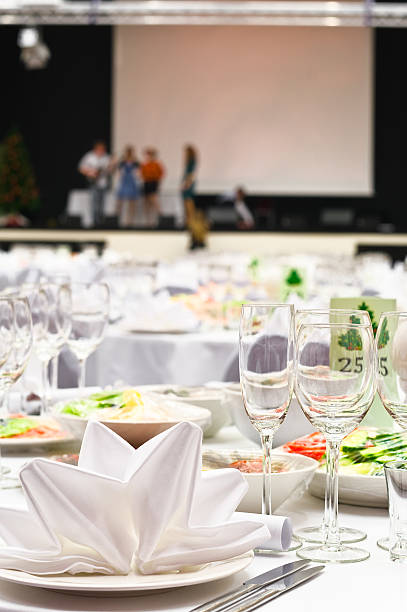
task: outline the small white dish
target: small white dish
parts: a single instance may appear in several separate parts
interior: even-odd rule
[[[0,569],[0,579],[17,584],[71,594],[86,595],[109,595],[113,596],[122,595],[132,596],[137,595],[145,595],[150,591],[175,588],[205,583],[225,578],[245,569],[253,561],[253,554],[251,551],[246,554],[221,561],[207,564],[184,572],[163,574],[143,575],[133,572],[126,575],[117,575],[87,574],[73,575],[67,574],[39,576],[16,570]]]
[[[271,474],[272,508],[273,512],[287,500],[293,493],[300,498],[306,490],[319,463],[313,459],[301,455],[278,452],[272,452],[273,460],[281,461],[289,467],[288,471]],[[242,473],[250,487],[236,510],[243,512],[261,513],[263,473]],[[261,451],[232,451],[224,450],[218,451],[206,450],[203,454],[203,464],[217,468],[227,467],[233,462],[243,459],[256,459],[261,458]]]
[[[203,386],[195,386],[167,385],[161,384],[159,385],[152,385],[136,386],[141,393],[145,391],[149,392],[153,392],[168,400],[196,406],[209,410],[212,416],[211,420],[211,424],[204,428],[204,437],[208,438],[213,436],[224,426],[231,423],[229,412],[223,401],[223,390],[220,388],[210,388]]]

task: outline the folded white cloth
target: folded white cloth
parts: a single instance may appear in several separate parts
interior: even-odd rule
[[[77,467],[40,458],[34,459],[22,469],[20,476],[29,511],[0,508],[0,535],[7,545],[0,549],[0,567],[23,570],[35,574],[93,572],[112,574],[127,574],[134,565],[138,571],[145,574],[170,571],[221,560],[245,553],[270,538],[270,530],[261,520],[232,515],[248,488],[241,473],[231,468],[201,472],[202,431],[195,425],[187,422],[181,423],[155,437],[136,450],[109,429],[97,422],[90,422],[86,430]]]
[[[154,331],[193,331],[198,329],[199,325],[199,321],[192,311],[187,308],[183,303],[171,301],[168,292],[162,292],[154,296],[144,296],[128,304],[124,318],[120,324],[120,328],[125,331],[139,330]]]

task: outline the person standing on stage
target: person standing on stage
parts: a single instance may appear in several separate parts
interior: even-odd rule
[[[189,227],[195,213],[195,189],[196,181],[197,159],[197,154],[195,148],[190,145],[186,145],[184,150],[185,154],[184,168],[181,187],[182,191],[182,196],[184,204],[184,213],[186,226]]]
[[[93,225],[97,226],[102,224],[104,219],[104,207],[106,194],[110,186],[113,163],[106,149],[106,145],[104,141],[96,141],[92,150],[85,154],[79,162],[79,171],[87,180],[89,184],[89,192],[93,218]]]
[[[117,214],[120,221],[123,204],[128,201],[128,209],[126,217],[124,221],[124,226],[135,226],[136,206],[140,196],[140,189],[138,177],[138,170],[140,166],[133,146],[127,146],[122,157],[118,163],[117,168],[120,174],[117,196]]]
[[[160,209],[158,196],[160,184],[165,172],[163,166],[158,160],[158,154],[156,150],[152,148],[147,148],[144,152],[144,158],[145,160],[141,166],[141,173],[144,183],[143,187],[145,207],[145,213],[148,226],[153,226],[154,222],[154,214],[158,217],[160,213]]]

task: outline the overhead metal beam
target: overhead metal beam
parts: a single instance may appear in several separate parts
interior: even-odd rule
[[[253,0],[241,1],[163,0],[131,0],[127,2],[105,1],[79,2],[44,0],[36,2],[13,0],[0,0],[0,24],[37,25],[49,24],[58,25],[67,24],[156,25],[245,25],[310,26],[383,27],[407,27],[407,5],[399,3],[383,4],[366,2],[304,1]]]

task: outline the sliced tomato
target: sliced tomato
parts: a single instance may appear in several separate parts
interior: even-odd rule
[[[326,441],[324,436],[319,432],[314,432],[314,433],[297,439],[284,445],[282,449],[286,452],[300,454],[313,458],[319,461],[325,455],[326,449]]]

